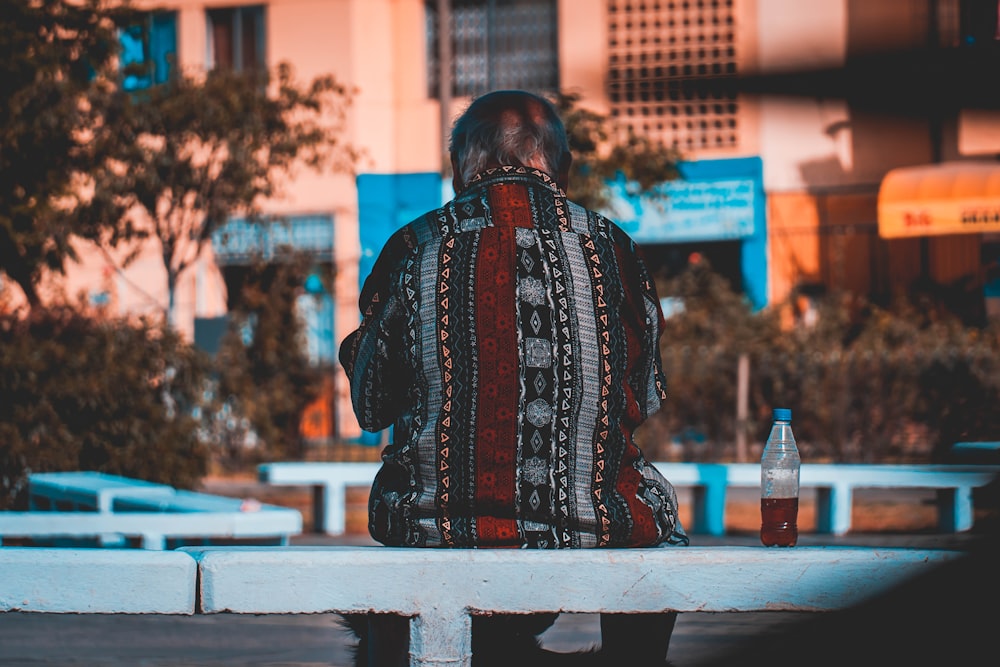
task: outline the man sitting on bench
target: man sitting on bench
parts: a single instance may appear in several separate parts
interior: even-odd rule
[[[397,230],[382,250],[360,294],[361,326],[343,341],[339,356],[350,380],[353,406],[362,428],[373,431],[395,426],[369,497],[369,530],[374,539],[386,545],[410,547],[607,548],[688,544],[679,520],[674,487],[645,459],[633,439],[633,430],[658,409],[666,395],[658,343],[664,322],[655,288],[635,244],[615,223],[570,201],[565,193],[571,159],[565,128],[551,102],[524,91],[496,91],[476,99],[454,124],[450,143],[455,199]],[[602,617],[601,662],[611,665],[663,665],[676,613]],[[485,658],[507,665],[519,637],[539,651],[535,637],[556,621],[554,615],[475,618],[473,632],[473,660],[480,666]],[[366,660],[371,667],[406,665],[405,621],[372,615]]]

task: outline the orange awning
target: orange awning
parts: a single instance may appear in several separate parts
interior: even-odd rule
[[[1000,231],[1000,162],[950,162],[938,164],[893,169],[883,178],[878,197],[878,228],[880,237],[886,239]]]

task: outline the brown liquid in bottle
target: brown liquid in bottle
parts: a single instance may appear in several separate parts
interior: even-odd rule
[[[762,521],[760,533],[761,541],[765,546],[775,546],[790,547],[796,544],[798,535],[797,524],[798,498],[761,498],[761,515]]]

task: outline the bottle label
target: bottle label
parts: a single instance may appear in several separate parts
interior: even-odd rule
[[[762,468],[761,491],[762,497],[797,497],[799,489],[799,475],[797,470],[791,469],[772,469]]]

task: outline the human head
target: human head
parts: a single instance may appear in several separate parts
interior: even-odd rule
[[[488,93],[475,99],[456,121],[451,133],[450,148],[455,192],[460,192],[471,178],[487,168],[502,166],[522,166],[536,168],[552,176],[562,188],[566,189],[571,158],[565,127],[552,103],[540,96],[522,90],[502,90]]]

